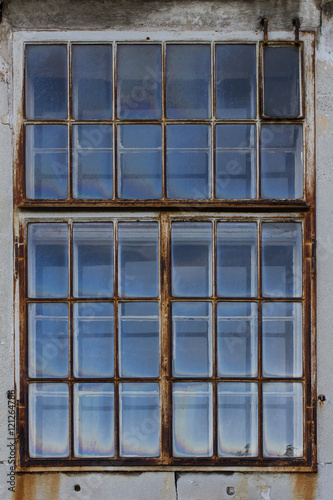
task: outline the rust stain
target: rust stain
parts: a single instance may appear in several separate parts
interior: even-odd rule
[[[295,500],[299,499],[300,500],[316,500],[317,480],[318,476],[315,474],[297,474],[295,477],[294,489],[294,493],[293,497]]]
[[[42,500],[46,499],[51,500],[57,500],[59,497],[60,483],[61,479],[58,473],[51,474],[45,473],[47,474],[18,474],[16,477],[16,484],[15,491],[12,495],[12,500]]]

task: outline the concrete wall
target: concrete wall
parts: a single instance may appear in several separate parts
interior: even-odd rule
[[[246,500],[329,500],[333,498],[333,427],[332,422],[333,386],[332,382],[333,324],[333,264],[333,170],[332,166],[333,150],[332,132],[333,120],[333,2],[322,0],[162,0],[4,0],[3,5],[3,19],[0,25],[0,235],[1,247],[0,270],[1,281],[0,294],[0,374],[1,378],[0,407],[0,499],[5,500],[87,499],[140,500],[221,500],[225,499]],[[326,401],[318,407],[318,473],[198,473],[149,472],[143,473],[67,473],[17,474],[16,479],[16,492],[12,495],[8,490],[7,475],[10,471],[7,420],[7,390],[14,389],[14,371],[12,241],[12,189],[11,68],[11,36],[14,30],[109,29],[156,30],[160,29],[199,30],[224,32],[243,31],[253,32],[260,29],[259,19],[262,15],[269,17],[269,30],[292,30],[291,20],[299,16],[302,29],[316,31],[316,112],[317,134],[317,212],[318,260],[318,394],[326,395]],[[80,485],[80,491],[75,491],[75,485]]]

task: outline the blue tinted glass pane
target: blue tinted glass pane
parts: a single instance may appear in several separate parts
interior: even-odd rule
[[[191,45],[180,45],[174,44],[172,45],[167,45],[166,56],[166,108],[167,118],[201,119],[210,118],[211,114],[211,61],[210,46],[193,44]]]
[[[220,199],[247,199],[256,197],[256,168],[256,125],[231,125],[216,125],[216,197]]]
[[[143,45],[131,44],[129,45],[118,45],[117,50],[117,76],[118,80],[117,93],[117,113],[119,118],[124,119],[156,119],[161,118],[162,108],[161,62],[161,45]]]
[[[67,47],[64,45],[28,45],[26,48],[26,119],[67,119]]]
[[[113,130],[112,125],[103,125],[73,125],[72,129],[73,139],[73,197],[84,199],[104,199],[113,197]]]
[[[216,117],[226,119],[244,119],[256,117],[256,45],[216,45]]]
[[[169,125],[167,128],[167,194],[168,198],[190,199],[197,199],[210,198],[211,194],[211,157],[210,148],[211,140],[210,127],[205,125]]]
[[[74,45],[72,49],[72,110],[73,118],[78,119],[112,119],[112,45],[91,45]]]

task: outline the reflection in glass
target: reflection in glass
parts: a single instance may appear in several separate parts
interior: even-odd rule
[[[256,45],[218,44],[216,47],[216,114],[217,118],[230,119],[244,119],[256,117]]]
[[[210,148],[211,140],[210,127],[206,125],[167,125],[167,194],[168,198],[184,199],[197,199],[210,198],[211,194],[211,159]]]
[[[67,49],[66,45],[26,45],[26,92],[25,96],[26,114],[27,119],[67,119]]]
[[[73,145],[73,197],[83,199],[104,199],[113,197],[113,134],[112,125],[105,125],[97,124],[95,125],[73,125],[72,129]]]
[[[172,357],[173,365],[173,376],[190,376],[194,377],[207,376],[212,376],[212,307],[211,303],[201,302],[174,302],[172,305],[172,337],[173,353]]]
[[[26,125],[26,157],[25,161],[26,179],[26,197],[32,199],[67,199],[68,195],[68,154],[67,125]]]
[[[120,456],[135,457],[157,457],[160,453],[160,433],[159,429],[160,425],[159,402],[159,387],[157,383],[119,383],[119,393],[120,415],[119,421],[120,429],[119,435],[120,441]]]
[[[281,46],[263,47],[264,71],[264,115],[269,116],[282,117],[299,116],[301,112],[300,101],[300,71],[299,67],[300,61],[299,48],[295,46],[283,47]]]
[[[244,376],[256,376],[258,368],[257,365],[257,351],[258,333],[257,304],[253,303],[237,302],[219,302],[217,306],[217,367],[218,375],[223,376],[232,376],[237,377]]]
[[[73,368],[75,377],[112,377],[114,373],[114,328],[113,303],[94,303],[86,302],[84,303],[74,303],[73,310],[73,323],[74,351],[73,356],[74,366]]]
[[[256,296],[257,292],[257,228],[256,223],[234,223],[224,222],[217,225],[217,292],[218,296],[242,297]]]
[[[216,197],[220,199],[248,199],[256,197],[256,125],[230,124],[216,125]]]
[[[213,419],[212,396],[212,384],[205,382],[173,383],[173,457],[211,457],[213,454]]]
[[[211,84],[210,80],[211,76],[211,61],[210,46],[201,44],[168,44],[166,50],[166,108],[167,118],[200,119],[211,117]]]
[[[117,108],[118,117],[122,119],[156,119],[161,118],[162,108],[161,59],[161,45],[128,44],[124,45],[118,44],[117,49],[117,76],[118,80],[117,91]]]
[[[88,45],[73,45],[72,50],[72,113],[74,119],[112,119],[112,46],[107,44],[100,45],[94,44]]]
[[[109,297],[113,295],[113,223],[75,223],[73,226],[73,293],[75,297]]]
[[[114,385],[110,383],[82,383],[78,384],[74,384],[74,455],[77,457],[109,457],[114,456]]]
[[[141,222],[137,223],[119,223],[119,232],[118,236],[119,248],[119,295],[125,297],[157,297],[159,290],[158,263],[158,224],[154,222]]]
[[[199,223],[195,222],[186,222],[182,223],[172,223],[172,242],[171,246],[172,260],[172,295],[177,297],[182,296],[203,297],[212,295],[212,224],[208,222]]]
[[[302,230],[301,223],[263,223],[262,228],[262,260],[263,264],[262,275],[262,283],[263,295],[267,297],[300,297],[302,294]]]
[[[265,457],[271,457],[275,456],[286,457],[299,457],[303,456],[303,396],[301,383],[284,383],[263,383],[263,448]]]
[[[158,377],[159,373],[159,304],[147,302],[129,302],[119,304],[119,375],[122,377]]]
[[[125,199],[157,199],[162,197],[162,130],[160,125],[118,125],[118,197]]]
[[[29,377],[68,377],[68,372],[69,355],[68,346],[68,305],[63,303],[45,303],[31,304],[28,305],[28,311],[29,321],[28,325],[29,339]]]
[[[262,312],[263,316],[262,321],[263,351],[263,375],[271,377],[286,377],[291,376],[298,377],[302,377],[302,303],[294,303],[271,302],[262,304]]]
[[[39,458],[56,457],[60,458],[69,456],[69,395],[68,384],[62,383],[56,383],[52,384],[48,383],[34,383],[29,385],[29,456],[33,458]]]
[[[303,132],[302,125],[288,124],[268,125],[263,124],[261,128],[261,198],[303,198]]]
[[[223,457],[243,457],[256,456],[258,453],[258,389],[256,383],[247,383],[223,382],[218,384],[218,456]]]
[[[67,224],[55,223],[42,223],[38,224],[28,224],[28,293],[29,297],[59,298],[68,296],[68,229]]]

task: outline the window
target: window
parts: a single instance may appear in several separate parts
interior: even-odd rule
[[[202,469],[232,467],[295,467],[309,471],[314,464],[313,397],[313,368],[311,357],[314,324],[314,288],[312,238],[314,233],[312,79],[304,70],[312,59],[309,42],[215,41],[213,35],[200,42],[190,37],[180,41],[136,38],[116,41],[88,39],[79,33],[69,42],[63,35],[42,41],[34,36],[23,42],[23,35],[17,35],[15,56],[25,60],[24,70],[15,77],[24,99],[17,107],[16,135],[18,144],[16,182],[17,248],[21,359],[20,416],[21,466],[154,467],[197,467]]]

